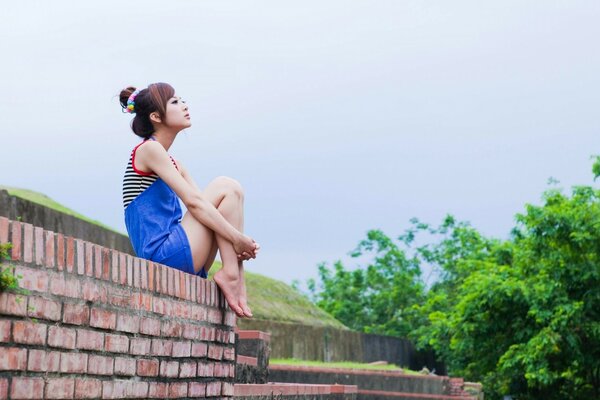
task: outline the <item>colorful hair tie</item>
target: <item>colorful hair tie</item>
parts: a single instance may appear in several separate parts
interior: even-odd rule
[[[141,91],[136,89],[129,97],[127,101],[127,105],[124,110],[124,111],[128,113],[133,114],[135,113],[135,99],[139,93]]]

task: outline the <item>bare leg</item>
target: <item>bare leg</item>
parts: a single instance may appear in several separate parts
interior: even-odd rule
[[[238,316],[252,316],[246,304],[245,286],[240,287],[243,276],[240,272],[237,255],[231,243],[199,222],[188,211],[182,221],[182,225],[188,237],[192,251],[195,270],[199,271],[203,264],[208,271],[214,260],[216,253],[216,247],[218,247],[224,267],[214,275],[214,279],[222,291],[229,305]],[[220,211],[224,218],[236,228],[241,230],[243,223],[243,193],[240,185],[233,179],[220,177],[211,182],[203,192],[215,207]],[[243,309],[240,302],[245,306]],[[243,301],[240,300],[243,294]]]

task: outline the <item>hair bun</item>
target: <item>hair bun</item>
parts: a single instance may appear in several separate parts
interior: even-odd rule
[[[127,103],[130,96],[135,92],[136,88],[137,87],[130,86],[125,88],[120,92],[119,99],[120,97],[120,103],[123,109],[127,109]]]

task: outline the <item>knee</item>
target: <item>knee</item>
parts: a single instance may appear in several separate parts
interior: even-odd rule
[[[243,199],[244,193],[243,189],[240,183],[236,180],[232,178],[224,176],[220,176],[214,180],[225,194],[231,194]]]

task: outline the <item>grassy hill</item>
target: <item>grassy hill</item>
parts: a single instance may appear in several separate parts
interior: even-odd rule
[[[313,304],[304,296],[285,283],[256,273],[246,272],[246,278],[249,303],[253,311],[255,318],[260,319],[293,323],[299,323],[316,326],[326,326],[347,329],[343,324]],[[10,195],[25,199],[78,218],[112,231],[117,231],[97,221],[91,219],[66,207],[43,194],[29,190],[3,186],[0,185],[0,189],[7,190]],[[221,267],[220,263],[216,263],[211,270],[211,275]],[[258,265],[261,261],[255,261]]]

